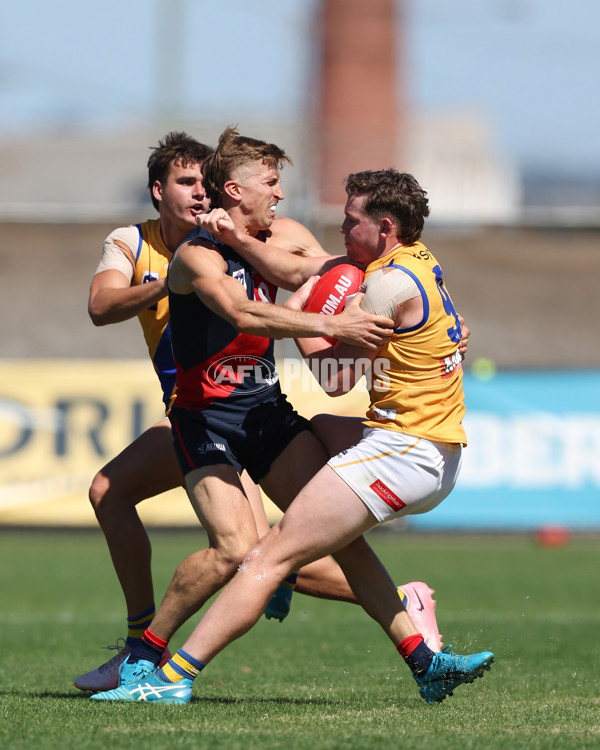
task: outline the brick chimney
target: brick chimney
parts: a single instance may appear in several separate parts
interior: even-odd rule
[[[330,214],[339,219],[339,207],[345,203],[343,180],[349,173],[366,169],[387,168],[397,163],[402,124],[399,109],[399,96],[397,76],[397,45],[399,16],[395,0],[321,0],[317,34],[320,59],[316,75],[318,79],[316,130],[317,181],[323,220]]]

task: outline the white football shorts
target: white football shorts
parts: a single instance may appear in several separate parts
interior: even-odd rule
[[[408,515],[425,513],[437,506],[453,489],[461,467],[462,448],[461,444],[439,443],[386,429],[366,427],[360,442],[330,459],[328,464],[359,497],[379,521],[383,522]]]

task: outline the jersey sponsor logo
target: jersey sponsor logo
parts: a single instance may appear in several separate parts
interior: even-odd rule
[[[253,274],[254,296],[255,300],[269,304],[274,303],[277,290],[276,286],[262,278],[258,272],[254,271]]]
[[[206,442],[199,445],[197,449],[197,452],[204,455],[205,454],[216,451],[225,452],[226,450],[225,444],[221,443],[214,443]]]
[[[158,280],[160,277],[158,272],[152,272],[148,270],[145,270],[142,277],[141,284],[143,284]],[[158,305],[159,304],[155,303],[151,305],[146,309],[153,311],[158,311]]]
[[[392,408],[388,409],[373,406],[372,410],[374,418],[379,421],[395,421],[397,416],[397,410]]]
[[[245,274],[245,273],[244,269],[239,269],[232,272],[232,277],[240,283],[241,283],[244,288],[247,289]]]
[[[418,251],[413,253],[413,257],[423,260],[427,260],[431,259],[431,254],[426,250],[428,249],[424,248]]]
[[[159,272],[152,272],[148,270],[145,270],[142,277],[141,283],[143,284],[158,280],[159,278]]]
[[[462,368],[462,357],[458,350],[455,353],[440,360],[441,376],[443,379],[451,376],[456,371]]]
[[[407,505],[391,490],[379,479],[376,479],[369,487],[390,507],[395,511],[399,511]]]
[[[274,364],[267,359],[254,356],[230,355],[221,358],[213,362],[206,372],[207,378],[215,389],[229,394],[232,389],[243,384],[245,393],[256,393],[267,389],[277,383],[279,379],[279,374]]]

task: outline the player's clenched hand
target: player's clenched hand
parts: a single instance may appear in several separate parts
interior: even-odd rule
[[[387,317],[373,315],[364,311],[360,308],[360,303],[365,294],[357,293],[340,315],[330,317],[335,327],[335,331],[331,335],[339,340],[351,345],[359,346],[373,350],[378,350],[392,337],[394,326],[394,321]]]
[[[200,214],[196,216],[196,224],[200,227],[206,230],[225,243],[229,244],[228,240],[232,240],[235,236],[236,231],[234,223],[228,213],[223,208],[216,208],[204,214]]]
[[[464,360],[465,356],[466,358],[468,343],[471,331],[466,325],[463,317],[458,313],[458,318],[461,325],[461,339],[459,343],[458,350]]]

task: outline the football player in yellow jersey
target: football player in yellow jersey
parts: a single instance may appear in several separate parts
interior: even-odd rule
[[[92,321],[99,326],[115,323],[135,317],[139,318],[153,363],[161,384],[165,406],[169,407],[173,399],[174,365],[171,351],[166,276],[168,263],[174,251],[188,233],[196,227],[196,216],[206,212],[209,205],[202,182],[201,163],[212,150],[184,133],[168,134],[153,150],[148,162],[148,188],[159,218],[114,230],[106,239],[101,260],[91,283],[88,307]],[[117,685],[119,667],[154,618],[155,606],[151,569],[151,544],[135,507],[139,502],[185,484],[174,451],[170,422],[166,418],[151,427],[97,473],[90,488],[89,497],[107,542],[113,563],[126,600],[128,633],[126,642],[110,647],[119,652],[104,664],[78,677],[73,684],[83,690],[109,690]],[[208,564],[200,550],[181,564],[170,588],[169,630],[174,632],[190,613],[197,611],[202,594],[194,588],[193,582],[202,580],[202,566]],[[309,594],[352,602],[356,600],[338,566],[329,557],[300,572],[296,590]],[[324,251],[310,232],[295,221],[282,217],[273,222],[267,240],[293,254],[323,256]],[[424,583],[403,586],[409,602],[423,602],[419,612],[432,643],[440,644],[431,591]],[[241,476],[245,492],[252,507],[259,535],[269,530],[259,490],[245,473]],[[282,619],[289,604],[290,587],[282,587],[266,610],[266,615]]]
[[[300,350],[324,375],[325,384],[335,393],[349,390],[364,371],[365,362],[380,364],[372,382],[372,413],[365,426],[361,420],[344,420],[342,431],[321,430],[330,448],[338,452],[300,491],[278,524],[255,545],[183,646],[168,663],[149,677],[92,698],[185,704],[191,700],[193,679],[223,648],[249,630],[256,623],[279,582],[292,571],[331,552],[341,566],[361,605],[381,626],[412,671],[422,697],[429,703],[442,701],[460,684],[469,683],[489,669],[495,657],[488,651],[468,656],[454,654],[449,647],[437,653],[429,648],[397,596],[395,586],[362,535],[382,521],[432,509],[450,492],[458,475],[464,434],[460,423],[463,411],[459,349],[460,323],[442,279],[441,269],[427,248],[417,244],[429,209],[426,195],[412,176],[388,170],[351,175],[346,182],[348,197],[342,229],[349,258],[367,266],[365,299],[373,298],[371,305],[386,304],[396,325],[393,337],[379,352],[315,338],[298,340]],[[302,261],[242,236],[218,209],[198,221],[236,249],[267,279],[297,274]],[[304,306],[312,283],[307,283],[290,298],[289,306],[299,311]],[[406,407],[420,414],[422,402],[436,411],[435,418],[412,419],[402,412]],[[376,270],[389,267],[390,262],[400,270],[394,284]]]

